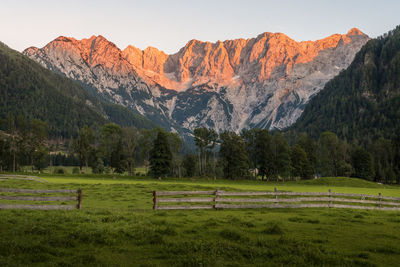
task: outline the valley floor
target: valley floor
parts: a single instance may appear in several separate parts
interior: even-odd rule
[[[253,181],[199,180],[194,181],[169,179],[165,180],[113,178],[89,176],[42,176],[49,183],[15,180],[0,180],[0,188],[76,189],[80,187],[83,191],[83,210],[62,211],[0,210],[0,266],[37,266],[49,265],[78,266],[87,265],[110,266],[270,266],[293,265],[300,266],[329,265],[396,266],[400,260],[400,212],[384,211],[369,211],[345,209],[280,209],[156,211],[152,210],[152,190],[202,190],[207,189],[238,190],[273,190],[274,186],[281,190],[304,192],[327,192],[329,188],[334,192],[376,194],[400,197],[400,187],[380,185],[359,180],[343,178],[327,178],[310,181],[278,183]]]

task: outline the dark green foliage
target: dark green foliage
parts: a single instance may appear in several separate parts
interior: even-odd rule
[[[365,150],[361,148],[356,148],[352,153],[352,165],[354,168],[354,176],[358,178],[362,178],[368,180],[373,180],[374,174],[373,163],[371,154],[369,153]]]
[[[158,178],[163,177],[167,175],[171,172],[172,155],[168,141],[167,132],[166,134],[163,130],[159,130],[156,138],[154,142],[152,150],[150,152],[150,170],[153,177]]]
[[[307,155],[303,148],[299,145],[297,144],[291,148],[291,165],[292,177],[304,179],[308,179],[313,178],[313,169],[307,157]]]
[[[320,135],[319,141],[318,153],[319,165],[319,174],[326,177],[333,176],[341,176],[346,174],[346,170],[347,166],[345,163],[345,152],[346,154],[345,146],[341,140],[332,132],[325,132]]]
[[[396,175],[396,180],[397,184],[400,184],[400,133],[396,138],[393,143],[393,150],[394,157],[393,168]]]
[[[370,40],[359,52],[347,70],[343,71],[336,77],[327,83],[322,91],[310,100],[303,113],[292,129],[298,132],[307,132],[312,138],[317,138],[321,132],[328,131],[334,132],[342,139],[356,143],[369,144],[382,137],[393,140],[400,130],[400,25],[396,29],[379,38]]]
[[[307,158],[312,169],[312,175],[316,174],[317,166],[317,145],[314,140],[309,137],[308,137],[306,133],[301,133],[297,139],[296,143],[306,152],[307,156]]]
[[[196,155],[192,154],[186,154],[183,158],[183,168],[185,169],[186,175],[186,176],[191,177],[193,177],[195,173],[196,169],[196,162],[197,160]]]
[[[260,145],[265,144],[262,142],[257,143],[259,133],[263,130],[256,128],[254,128],[249,130],[244,130],[241,134],[241,135],[244,139],[246,143],[247,153],[248,151],[250,167],[254,169],[255,168],[257,168],[258,163],[258,159],[257,150],[260,149]]]
[[[107,161],[109,166],[112,168],[115,168],[116,173],[120,173],[124,171],[122,140],[122,130],[120,126],[115,124],[105,124],[102,128],[101,132],[100,145],[100,150]]]
[[[48,153],[45,146],[45,142],[47,137],[47,125],[43,122],[39,120],[35,119],[30,122],[24,122],[20,129],[20,151],[28,156],[32,171],[34,164],[38,169],[40,173],[40,167],[44,156]]]
[[[273,177],[275,168],[274,165],[273,146],[272,141],[272,137],[267,130],[259,130],[255,136],[255,149],[254,153],[256,160],[256,165],[259,169],[259,173],[264,181],[264,175],[268,178]]]
[[[274,175],[276,179],[281,176],[284,180],[284,178],[289,176],[290,168],[290,148],[288,143],[281,133],[280,132],[276,132],[273,137],[273,143],[272,141],[273,146],[274,164],[275,168]]]
[[[85,163],[86,169],[86,173],[88,173],[88,171],[89,159],[94,149],[94,146],[95,138],[93,130],[86,125],[81,129],[80,128],[77,139],[74,140],[73,147],[75,152],[78,156],[79,159],[80,173],[82,173],[82,168]]]
[[[107,103],[92,96],[79,84],[72,80],[52,72],[42,67],[37,63],[20,53],[9,48],[0,42],[0,117],[5,118],[9,113],[15,117],[19,115],[23,117],[27,120],[39,119],[45,122],[49,126],[48,131],[51,136],[56,136],[69,137],[75,135],[85,124],[91,127],[100,126],[108,122],[113,121],[125,126],[134,125],[141,128],[144,127],[151,128],[155,125],[143,117],[121,106]]]
[[[146,170],[147,173],[147,169],[149,165],[150,152],[153,146],[154,140],[156,139],[159,129],[153,128],[155,129],[150,130],[146,129],[142,129],[140,133],[139,143],[138,150],[139,148],[139,153],[140,163],[145,166]]]
[[[233,132],[224,132],[220,134],[221,143],[220,150],[220,155],[222,158],[224,167],[223,169],[225,178],[232,179],[245,178],[249,176],[248,168],[249,170],[248,155],[246,149],[246,145],[244,139],[240,136]]]
[[[394,182],[396,173],[400,175],[395,166],[396,162],[395,156],[395,152],[396,146],[395,141],[392,142],[385,139],[381,138],[372,145],[373,165],[375,172],[375,181],[383,182],[386,183],[390,183]]]

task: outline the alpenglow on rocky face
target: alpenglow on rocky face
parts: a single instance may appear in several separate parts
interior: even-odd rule
[[[214,43],[191,40],[175,54],[169,55],[152,47],[143,50],[130,46],[122,50],[101,36],[93,36],[89,39],[75,40],[74,38],[60,37],[40,49],[32,47],[25,50],[24,54],[35,60],[47,68],[81,82],[89,89],[111,101],[128,107],[161,124],[178,131],[190,131],[198,127],[212,128],[219,132],[229,130],[238,132],[245,128],[256,127],[270,129],[282,129],[294,123],[302,112],[309,99],[321,90],[328,81],[349,65],[360,48],[368,41],[369,37],[357,29],[352,29],[345,35],[336,34],[320,40],[297,42],[282,33],[263,33],[255,38],[220,41]]]

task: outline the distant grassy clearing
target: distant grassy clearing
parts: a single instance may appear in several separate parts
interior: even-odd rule
[[[318,191],[325,192],[330,188],[337,192],[346,192],[400,196],[400,188],[346,179],[326,179],[296,183],[271,183],[247,181],[203,180],[192,181],[137,179],[125,179],[64,177],[42,176],[50,182],[45,184],[30,181],[0,180],[0,187],[41,188],[83,188],[83,210],[68,212],[44,211],[0,210],[0,266],[31,265],[130,265],[155,266],[159,265],[200,266],[292,265],[302,266],[319,265],[378,265],[395,266],[400,261],[400,213],[393,212],[326,209],[269,210],[238,210],[152,211],[152,190],[195,190],[220,188],[226,190],[271,190],[275,188],[291,191]],[[354,187],[343,187],[350,184]]]

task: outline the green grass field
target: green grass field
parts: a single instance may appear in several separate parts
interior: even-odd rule
[[[74,189],[81,187],[83,191],[83,210],[68,211],[0,210],[0,266],[78,266],[87,265],[110,266],[315,266],[357,265],[362,266],[397,266],[400,261],[400,212],[386,211],[369,211],[345,209],[277,209],[152,211],[152,190],[199,190],[219,188],[225,190],[273,190],[274,186],[281,190],[304,192],[327,192],[330,187],[334,192],[376,194],[381,193],[387,196],[400,196],[400,187],[380,185],[356,179],[340,178],[326,178],[310,181],[278,183],[255,181],[235,181],[198,179],[194,181],[188,180],[169,179],[160,181],[147,178],[135,178],[86,175],[82,176],[56,176],[42,175],[49,183],[15,180],[0,180],[0,187],[55,189],[63,188]]]

